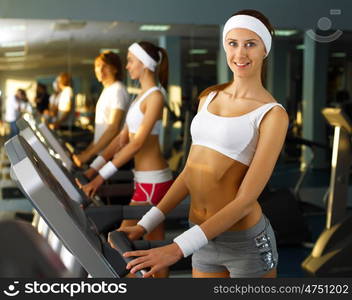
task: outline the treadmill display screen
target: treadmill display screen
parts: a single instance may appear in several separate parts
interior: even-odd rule
[[[87,225],[87,220],[82,210],[77,203],[70,198],[70,197],[62,187],[53,176],[47,167],[40,159],[37,155],[28,144],[22,136],[18,136],[23,147],[28,155],[28,157],[35,166],[41,179],[46,185],[50,186],[50,190],[54,193],[66,210],[76,222],[77,222],[85,229]]]

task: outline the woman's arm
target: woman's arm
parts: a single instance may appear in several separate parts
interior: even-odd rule
[[[118,168],[120,167],[132,159],[138,151],[142,148],[144,144],[151,132],[156,122],[161,118],[163,107],[163,95],[159,92],[155,92],[148,96],[146,105],[146,109],[144,113],[143,121],[135,134],[132,140],[118,153],[117,153],[112,161],[114,165]]]
[[[281,150],[285,139],[288,125],[288,117],[286,112],[280,108],[276,107],[267,113],[260,125],[260,133],[256,151],[249,168],[242,182],[234,200],[232,201],[207,220],[200,225],[208,240],[212,239],[228,229],[233,225],[250,213],[259,196],[267,183],[272,173]]]
[[[52,128],[54,129],[59,128],[64,121],[69,117],[72,109],[73,99],[73,93],[71,88],[65,88],[60,94],[59,98],[58,107],[58,119],[53,123],[48,126]]]
[[[184,180],[184,171],[182,171],[157,206],[162,215],[164,216],[174,209],[189,193],[189,191]],[[127,226],[119,228],[118,231],[122,231],[126,233],[129,239],[134,240],[138,239],[148,232],[146,227],[145,229],[142,225],[138,224],[134,226]],[[157,226],[160,220],[156,221],[155,219],[151,221]]]
[[[120,132],[110,143],[105,149],[102,153],[101,155],[105,161],[109,161],[114,155],[116,153],[128,143],[129,139],[129,134],[127,126],[125,125],[123,129]],[[98,170],[91,167],[86,170],[84,174],[88,179],[92,179],[97,174]]]
[[[106,147],[118,133],[122,122],[125,111],[118,109],[111,109],[109,117],[108,126],[102,135],[96,143],[92,143],[87,149],[78,155],[74,156],[75,163],[79,166],[86,162],[96,155]]]
[[[186,184],[184,178],[184,176],[185,168],[179,175],[174,182],[157,206],[165,215],[167,214],[175,208],[189,193],[189,191]]]
[[[101,155],[103,156],[106,161],[108,161],[112,159],[115,154],[127,144],[128,144],[129,140],[129,132],[127,126],[125,125],[124,127],[116,137],[112,139],[112,140],[109,145],[105,148]]]
[[[159,120],[162,114],[163,104],[163,95],[159,92],[153,92],[148,98],[143,120],[139,128],[135,134],[132,140],[117,153],[115,155],[111,163],[112,163],[115,168],[119,168],[133,158],[143,146],[147,138],[150,134],[157,120]],[[99,173],[92,181],[83,187],[84,192],[90,197],[94,196],[97,190],[104,181],[104,179]]]
[[[264,188],[271,175],[285,139],[288,123],[288,117],[286,112],[279,108],[273,108],[266,116],[263,120],[260,127],[260,135],[256,152],[249,168],[243,180],[235,199],[228,204],[214,215],[200,225],[201,233],[205,239],[210,240],[222,233],[251,212],[252,208],[260,194]],[[135,259],[128,263],[127,267],[133,273],[141,269],[150,267],[151,269],[143,277],[149,277],[162,268],[172,265],[180,259],[184,254],[176,242],[166,246],[147,250],[133,251],[124,253],[124,257],[138,256]],[[194,238],[193,244],[199,240],[199,236]],[[193,239],[189,233],[187,239]],[[161,210],[162,208],[162,202],[159,203]],[[192,230],[197,227],[195,225]],[[168,211],[166,206],[165,211]]]

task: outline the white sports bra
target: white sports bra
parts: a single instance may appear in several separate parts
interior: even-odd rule
[[[207,97],[201,109],[192,120],[191,128],[192,144],[197,145],[205,146],[246,165],[250,165],[256,149],[258,140],[258,131],[260,123],[265,114],[275,106],[279,106],[284,109],[282,105],[278,103],[267,103],[245,114],[234,117],[224,117],[208,112],[208,106],[218,92],[212,91]]]
[[[126,117],[126,123],[128,127],[129,132],[135,134],[138,130],[143,120],[144,116],[140,108],[140,105],[143,100],[153,92],[157,90],[160,90],[160,88],[155,86],[149,89],[138,99],[131,104]],[[159,135],[161,131],[161,127],[162,125],[161,120],[157,120],[151,132],[152,135]]]

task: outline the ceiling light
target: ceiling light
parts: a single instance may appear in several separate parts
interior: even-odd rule
[[[275,30],[275,35],[278,36],[291,36],[296,34],[299,32],[296,30]]]
[[[189,52],[189,54],[195,55],[202,54],[207,54],[208,52],[208,50],[206,49],[190,49]]]
[[[171,25],[141,25],[139,29],[141,31],[165,31],[169,30],[170,26]]]
[[[25,41],[10,41],[6,42],[2,42],[0,43],[0,47],[4,48],[8,48],[23,47],[27,44],[26,43]]]
[[[193,68],[198,67],[201,65],[197,62],[191,62],[186,65],[188,68]]]
[[[120,50],[116,48],[102,48],[100,49],[100,53],[101,53],[105,52],[110,51],[114,53],[119,54],[120,52]]]
[[[5,52],[4,55],[6,57],[16,57],[25,56],[25,51],[14,51],[12,52]]]
[[[204,64],[209,65],[215,65],[216,63],[216,61],[214,60],[206,60],[205,59]]]
[[[1,29],[3,31],[25,31],[26,29],[26,25],[11,25],[9,26],[2,26]]]
[[[335,52],[331,54],[331,57],[338,58],[343,58],[347,56],[346,53],[342,52]]]

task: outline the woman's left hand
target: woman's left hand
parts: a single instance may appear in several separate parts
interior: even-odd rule
[[[148,272],[144,274],[143,278],[151,277],[155,273],[162,269],[171,265],[175,263],[183,257],[183,253],[179,247],[175,242],[171,244],[166,246],[155,248],[148,250],[130,251],[123,254],[124,257],[129,257],[133,256],[137,257],[127,264],[126,268],[130,270],[131,273],[134,273],[142,269],[151,268]]]
[[[90,159],[90,157],[89,153],[83,152],[81,153],[76,155],[75,153],[72,157],[72,158],[77,167],[82,167],[82,165]]]
[[[95,196],[96,193],[100,186],[104,183],[104,179],[99,175],[97,175],[94,179],[87,184],[82,186],[82,189],[87,196],[91,198]]]
[[[54,130],[58,128],[58,125],[55,123],[51,123],[48,125],[51,130]]]

